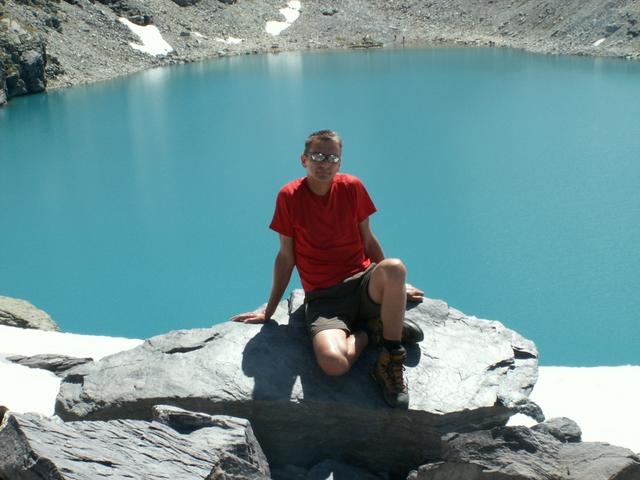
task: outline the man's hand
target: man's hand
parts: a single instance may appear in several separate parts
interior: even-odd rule
[[[238,322],[254,324],[258,324],[267,322],[268,320],[265,315],[265,309],[261,308],[252,312],[248,312],[231,317],[230,321]]]
[[[406,289],[407,301],[416,302],[421,302],[424,298],[424,292],[407,283],[406,285]]]

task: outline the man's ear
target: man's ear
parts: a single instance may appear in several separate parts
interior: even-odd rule
[[[301,160],[301,164],[305,169],[307,166],[307,156],[303,153],[300,158]]]

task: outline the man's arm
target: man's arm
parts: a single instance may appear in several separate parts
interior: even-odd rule
[[[280,234],[280,248],[275,260],[273,274],[272,286],[271,291],[267,305],[264,309],[260,309],[253,312],[249,312],[231,317],[232,321],[248,323],[263,323],[269,320],[275,311],[285,291],[290,279],[295,263],[294,243],[293,238]]]
[[[380,263],[385,257],[382,248],[377,238],[372,231],[370,225],[369,218],[367,218],[360,223],[359,226],[361,236],[364,246],[365,253],[373,262]]]
[[[385,257],[381,246],[377,238],[373,233],[369,221],[369,217],[360,223],[359,226],[361,236],[364,246],[365,253],[373,262],[380,263]],[[424,297],[424,292],[416,288],[409,284],[406,284],[407,300],[421,302]]]

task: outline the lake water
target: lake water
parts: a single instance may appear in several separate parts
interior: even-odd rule
[[[500,321],[538,343],[542,364],[586,365],[640,364],[640,189],[640,63],[608,59],[533,55],[502,49],[428,49],[269,55],[232,58],[155,70],[110,82],[17,99],[0,111],[0,294],[27,299],[50,313],[65,331],[146,338],[173,329],[207,326],[262,304],[268,296],[277,238],[268,228],[278,187],[304,173],[298,159],[307,133],[321,128],[334,128],[344,136],[343,170],[364,180],[379,210],[370,221],[388,256],[402,257],[409,268],[410,282],[468,314]]]

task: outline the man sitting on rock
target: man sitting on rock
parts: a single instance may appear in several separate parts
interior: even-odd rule
[[[422,301],[423,292],[405,283],[406,268],[399,259],[386,259],[380,244],[370,227],[369,217],[376,209],[365,188],[357,177],[340,173],[342,141],[334,131],[323,130],[311,134],[306,140],[301,162],[307,173],[306,177],[289,182],[279,192],[270,228],[280,234],[280,248],[275,260],[271,293],[265,308],[235,316],[231,320],[248,323],[263,323],[271,318],[287,287],[293,268],[297,267],[304,290],[306,319],[318,364],[325,373],[332,376],[344,375],[349,370],[367,345],[379,345],[383,347],[374,370],[374,378],[381,385],[385,402],[394,407],[408,409],[409,398],[407,384],[403,371],[406,352],[402,343],[411,344],[422,340],[424,334],[416,324],[404,319],[407,300]]]

